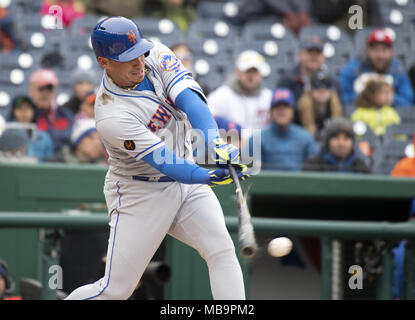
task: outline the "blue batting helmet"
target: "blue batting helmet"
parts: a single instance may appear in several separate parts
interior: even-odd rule
[[[131,20],[124,17],[110,17],[98,22],[93,31],[91,37],[92,46],[96,57],[100,56],[121,62],[126,62],[135,59],[151,50],[155,46],[152,42],[144,38],[138,26]]]

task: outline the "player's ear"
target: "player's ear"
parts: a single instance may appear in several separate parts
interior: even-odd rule
[[[99,56],[98,55],[97,60],[101,66],[105,69],[107,66],[108,68],[109,63],[109,59]]]

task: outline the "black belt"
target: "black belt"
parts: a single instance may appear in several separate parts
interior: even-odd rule
[[[171,182],[175,181],[175,180],[167,176],[157,177],[150,177],[136,176],[132,176],[132,179],[135,180],[143,181],[154,182]]]

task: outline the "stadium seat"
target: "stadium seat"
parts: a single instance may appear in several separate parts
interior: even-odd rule
[[[384,137],[384,144],[385,144],[402,141],[412,141],[413,136],[415,133],[415,123],[413,122],[411,123],[403,123],[399,125],[392,125],[387,128]]]
[[[395,109],[398,113],[401,119],[402,124],[413,125],[414,127],[414,134],[415,132],[415,106],[410,106],[412,107],[400,107]]]
[[[70,52],[74,52],[75,54],[84,53],[88,53],[92,52],[92,45],[90,41],[90,34],[79,34],[81,35],[72,36],[68,37],[67,42],[66,40],[66,45]]]
[[[221,60],[215,58],[205,57],[200,58],[196,58],[194,62],[194,69],[197,74],[201,77],[206,78],[213,78],[216,80],[220,79],[220,82],[224,82],[227,77],[234,69],[234,63],[227,63]],[[207,63],[208,68],[206,70],[205,65]]]
[[[43,0],[12,0],[7,8],[8,11],[14,15],[21,13],[31,13],[36,12],[37,14],[40,10]]]
[[[14,18],[14,22],[19,31],[23,33],[28,31],[29,30],[32,32],[39,31],[41,32],[46,30],[47,29],[42,26],[42,17],[39,13],[38,11],[34,11],[27,13],[23,13],[17,14],[15,20]]]
[[[238,16],[239,10],[239,3],[234,1],[200,1],[197,5],[196,11],[197,17],[205,19],[214,18],[223,20],[227,22],[233,23]]]
[[[187,37],[185,42],[189,47],[195,59],[200,58],[208,58],[206,59],[215,58],[221,60],[223,64],[227,60],[232,59],[233,49],[233,42],[231,42],[227,39],[215,38],[206,38],[204,39]]]
[[[297,42],[297,39],[290,29],[286,28],[280,21],[274,18],[265,18],[263,19],[250,21],[246,23],[242,30],[242,39],[246,44],[250,41],[261,40],[265,41],[270,40],[280,41],[285,40],[290,41]]]
[[[96,61],[96,57],[92,51],[88,51],[90,52],[78,52],[75,54],[67,54],[63,57],[65,57],[65,69],[68,70],[74,70],[78,68],[86,70],[93,69],[97,67]]]
[[[72,23],[69,29],[72,35],[72,36],[79,35],[91,34],[93,30],[96,25],[101,19],[105,18],[105,16],[99,15],[93,15],[89,14],[81,18],[75,19]]]
[[[214,39],[216,38],[227,39],[231,41],[238,37],[238,29],[234,26],[222,20],[218,19],[197,19],[190,24],[187,31],[187,36],[194,39],[198,38],[201,39],[206,38],[210,38]]]
[[[147,38],[158,38],[155,40],[159,41],[168,46],[172,45],[172,44],[183,40],[184,36],[182,32],[176,23],[169,19],[162,19],[150,17],[140,17],[133,19],[139,27],[143,34]]]
[[[350,36],[342,29],[338,27],[333,25],[321,24],[313,24],[315,25],[306,26],[302,28],[299,35],[299,39],[301,40],[305,38],[308,38],[314,35],[318,35],[321,38],[327,41],[333,42],[337,42],[350,41]]]
[[[407,147],[412,142],[404,142],[400,141],[398,142],[397,141],[390,143],[385,143],[382,147],[377,149],[374,154],[373,159],[374,160],[373,165],[373,169],[374,173],[379,174],[390,174],[390,173],[398,161],[405,157],[406,157],[405,151]]]
[[[344,112],[344,116],[349,119],[352,114],[356,109],[355,105],[344,105],[343,108]]]
[[[262,54],[270,64],[275,65],[289,66],[293,67],[299,50],[297,40],[289,40],[288,38],[281,40],[256,40],[248,42],[241,41],[235,42],[234,52],[234,56],[237,57],[241,52],[245,50],[250,49],[254,50]]]

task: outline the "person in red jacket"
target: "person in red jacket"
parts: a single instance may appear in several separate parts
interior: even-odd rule
[[[64,145],[70,144],[70,138],[73,122],[74,114],[63,106],[58,106],[56,100],[56,93],[57,95],[59,81],[57,76],[53,70],[49,69],[36,69],[31,75],[29,82],[29,95],[36,107],[36,119],[37,129],[40,131],[46,131],[52,139],[54,147],[54,152],[58,152]]]

